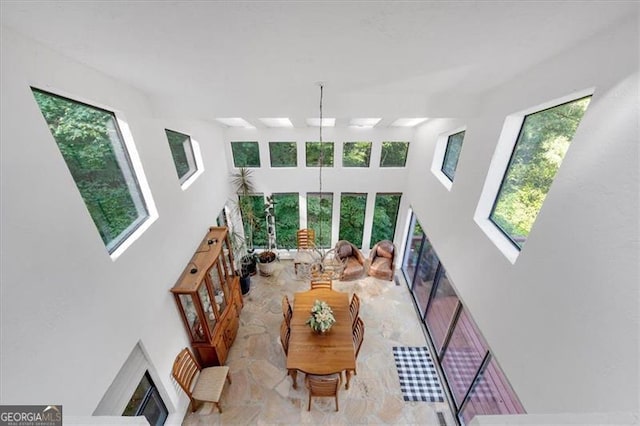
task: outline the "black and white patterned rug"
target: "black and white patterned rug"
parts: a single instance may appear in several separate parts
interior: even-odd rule
[[[393,347],[393,351],[401,388],[403,395],[405,401],[444,402],[444,394],[433,361],[427,347]]]

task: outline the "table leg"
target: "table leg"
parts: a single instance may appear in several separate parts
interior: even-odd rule
[[[292,384],[294,389],[297,389],[297,370],[295,369],[290,369],[289,372],[290,377],[291,376],[293,384],[292,382]]]
[[[351,370],[346,370],[345,374],[346,376],[346,380],[345,389],[349,390],[349,386],[351,375]]]

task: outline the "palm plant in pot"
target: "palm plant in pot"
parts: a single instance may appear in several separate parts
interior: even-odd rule
[[[254,208],[254,204],[251,196],[255,191],[255,187],[253,181],[252,171],[242,166],[239,170],[231,175],[231,183],[233,191],[237,197],[233,204],[233,212],[235,217],[240,220],[242,232],[234,232],[232,240],[236,257],[240,262],[240,268],[241,277],[246,276],[255,275],[256,271],[256,257],[254,252],[253,235],[259,230],[260,224]]]
[[[277,255],[274,251],[275,245],[275,226],[274,207],[273,196],[267,196],[264,208],[267,225],[268,242],[268,246],[266,250],[258,254],[257,258],[259,271],[262,276],[269,276],[273,274],[274,267],[274,263],[277,259]]]

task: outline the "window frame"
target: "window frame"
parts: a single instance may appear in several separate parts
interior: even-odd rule
[[[334,167],[335,163],[335,151],[336,149],[334,141],[305,141],[305,150],[304,155],[305,163],[305,167],[310,168],[319,168],[320,166],[319,162],[316,164],[310,164],[308,157],[308,149],[310,145],[319,146],[319,150],[321,154],[324,145],[331,145],[331,162],[329,165],[326,161],[326,157],[322,165],[323,168]]]
[[[176,173],[178,173],[178,177],[180,185],[184,188],[186,182],[191,178],[196,175],[199,170],[198,162],[196,158],[196,151],[194,145],[193,140],[190,135],[174,130],[165,127],[165,134],[168,140],[168,132],[174,133],[187,138],[188,142],[189,151],[185,150],[185,155],[187,159],[187,163],[190,163],[190,159],[191,160],[193,167],[190,167],[188,171],[181,178],[180,176],[177,167],[176,161],[173,150],[171,150],[171,145],[169,141],[169,143],[173,161],[176,168]]]
[[[294,168],[298,167],[298,147],[296,141],[268,141],[269,155],[270,168]],[[289,144],[294,146],[295,148],[294,164],[290,165],[274,165],[273,157],[271,147],[279,144]]]
[[[449,177],[443,170],[445,160],[449,144],[449,138],[460,133],[465,132],[465,137],[466,139],[467,125],[450,129],[437,136],[431,168],[432,173],[448,191],[451,191],[454,179]],[[459,163],[460,155],[456,164],[456,171]]]
[[[125,250],[145,232],[158,217],[158,212],[130,129],[127,121],[119,110],[92,100],[87,100],[61,90],[42,89],[36,85],[30,85],[29,87],[43,122],[57,149],[61,159],[71,176],[88,215],[96,228],[98,236],[108,253],[112,261],[116,260]],[[127,180],[125,172],[121,170],[128,191],[131,196],[131,189],[135,187],[146,214],[131,222],[118,238],[113,240],[111,245],[105,243],[101,236],[98,225],[92,215],[65,158],[55,137],[52,133],[46,118],[33,93],[37,92],[100,111],[113,116],[114,130],[119,139],[122,156],[119,162],[112,142],[112,148],[118,164],[125,164],[129,167],[127,172],[131,175],[131,181]]]
[[[343,168],[352,168],[356,169],[361,168],[369,168],[371,161],[372,141],[345,141],[342,145],[342,155],[341,159]],[[361,165],[349,165],[345,164],[345,150],[347,149],[347,145],[351,145],[357,147],[359,143],[360,144],[367,144],[367,150],[368,148],[366,163]]]
[[[484,184],[474,215],[474,221],[497,248],[513,265],[522,251],[490,218],[490,216],[507,172],[526,116],[590,96],[592,97],[590,104],[597,102],[594,93],[596,89],[592,87],[563,96],[511,114],[505,117],[504,123],[487,174]],[[574,137],[579,132],[580,123]],[[587,115],[586,110],[581,122]],[[547,194],[551,193],[552,184]]]
[[[379,168],[405,168],[408,158],[408,153],[410,146],[411,141],[400,141],[386,140],[381,142],[380,147],[381,145],[380,157]],[[404,161],[402,165],[383,165],[384,155],[383,156],[384,148],[385,143],[395,144],[396,143],[400,143],[405,145]]]
[[[461,131],[450,134],[447,138],[447,142],[446,145],[445,152],[442,163],[441,168],[442,173],[452,182],[454,181],[455,173],[457,171],[457,167],[460,157],[465,136],[467,131],[463,130]],[[462,140],[460,144],[460,151],[455,161],[452,177],[445,170],[445,164],[450,154],[451,141],[452,137],[462,134]]]
[[[261,168],[260,148],[260,144],[258,141],[240,140],[238,141],[230,141],[231,156],[232,162],[234,168]],[[257,160],[258,158],[257,164],[247,164],[241,165],[243,164],[237,165],[236,158],[234,150],[234,144],[241,144],[243,143],[249,143],[254,144],[257,148]]]

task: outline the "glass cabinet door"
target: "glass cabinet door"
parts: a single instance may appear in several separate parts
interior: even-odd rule
[[[199,319],[197,311],[191,294],[177,294],[184,313],[184,317],[191,335],[192,340],[195,342],[205,342],[205,336],[203,327]]]
[[[222,275],[223,267],[224,267],[219,257],[217,261],[208,271],[209,278],[211,282],[216,306],[218,315],[222,314],[227,305],[227,299],[223,285],[225,282]]]
[[[209,328],[209,335],[212,336],[213,332],[216,322],[217,318],[213,307],[211,302],[212,298],[210,292],[209,286],[207,284],[204,280],[198,288],[198,293],[202,304],[202,308],[204,312],[207,324]]]
[[[233,256],[231,250],[229,243],[229,235],[222,240],[222,249],[221,256],[225,269],[225,280],[228,281],[234,274]]]

